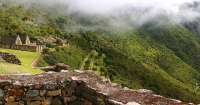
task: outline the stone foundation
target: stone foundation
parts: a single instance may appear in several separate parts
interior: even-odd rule
[[[83,72],[83,71],[76,70],[74,71],[64,71],[57,73],[56,72],[52,73],[45,73],[33,75],[0,75],[0,104],[7,105],[140,105],[138,104],[146,105],[150,105],[154,104],[159,105],[174,105],[172,104],[181,105],[189,105],[189,103],[185,103],[177,100],[165,98],[164,97],[153,94],[151,90],[139,89],[141,90],[132,90],[127,88],[123,88],[113,83],[108,83],[107,79],[102,78],[91,71],[87,71]]]
[[[5,62],[5,61],[9,63],[12,63],[21,65],[21,62],[15,54],[10,53],[2,51],[0,51],[0,62]]]

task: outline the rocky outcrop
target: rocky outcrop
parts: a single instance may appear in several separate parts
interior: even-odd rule
[[[2,51],[0,51],[0,62],[5,62],[5,61],[9,63],[12,63],[21,65],[21,62],[15,54],[10,53]]]
[[[91,71],[87,71],[83,72],[83,71],[77,70],[73,71],[49,72],[40,74],[32,75],[0,75],[0,104],[11,105],[50,105],[90,105],[140,105],[138,104],[146,105],[150,105],[154,104],[159,105],[189,105],[189,103],[185,103],[177,100],[166,98],[153,94],[152,91],[144,89],[136,90],[132,90],[127,88],[123,88],[113,83],[109,83],[106,79],[101,77],[97,75]]]
[[[53,66],[43,67],[36,67],[36,69],[38,69],[42,70],[46,72],[51,71],[60,72],[62,70],[70,70],[70,67],[69,66],[64,64],[65,63],[59,63]]]

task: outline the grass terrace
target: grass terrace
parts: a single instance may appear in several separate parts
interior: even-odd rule
[[[20,60],[22,65],[20,67],[20,65],[5,63],[0,63],[0,74],[17,74],[28,73],[33,74],[37,73],[41,73],[44,71],[33,69],[30,65],[37,55],[41,53],[39,52],[31,52],[18,50],[8,49],[0,48],[0,51],[3,51],[11,53],[16,54],[16,55],[19,59]]]

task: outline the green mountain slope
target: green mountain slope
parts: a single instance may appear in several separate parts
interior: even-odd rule
[[[64,5],[60,5],[58,4],[45,6],[41,4],[34,3],[30,5],[30,4],[23,3],[19,5],[8,0],[0,0],[1,5],[0,6],[0,34],[5,35],[29,35],[32,41],[37,40],[36,36],[49,36],[49,35],[65,37],[69,43],[76,47],[74,51],[80,48],[85,51],[94,50],[100,53],[104,53],[106,56],[104,60],[106,69],[109,73],[109,76],[112,82],[116,82],[120,85],[135,89],[144,88],[153,90],[157,94],[162,95],[166,97],[178,99],[187,102],[200,103],[200,91],[195,89],[196,87],[195,83],[200,83],[200,40],[198,27],[200,23],[197,21],[183,24],[179,23],[173,24],[168,21],[168,16],[163,16],[165,22],[161,25],[155,21],[148,22],[139,27],[130,26],[134,23],[129,23],[127,17],[122,18],[125,24],[123,28],[119,25],[114,25],[109,22],[116,21],[115,17],[111,16],[102,17],[98,15],[85,15],[79,12],[69,13],[62,10],[68,8]],[[74,68],[77,68],[81,63],[79,58],[78,64],[72,63]],[[58,55],[62,58],[61,54],[65,53],[63,49],[62,53],[54,52],[54,56]],[[47,56],[42,63],[48,63],[49,58]],[[65,55],[67,60],[69,55]],[[80,55],[86,55],[85,53]]]

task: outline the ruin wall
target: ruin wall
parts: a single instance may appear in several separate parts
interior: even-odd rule
[[[9,53],[8,52],[0,51],[0,58],[4,60],[0,60],[3,62],[5,61],[9,63],[12,63],[21,65],[21,62],[15,54]]]
[[[1,49],[2,48],[5,48],[10,49],[11,48],[10,44],[0,44]]]
[[[192,103],[186,103],[176,100],[167,98],[157,95],[153,94],[151,90],[142,89],[138,90],[132,90],[127,88],[123,88],[114,83],[109,83],[108,80],[97,75],[91,71],[85,71],[85,72],[77,70],[74,71],[62,70],[63,71],[58,73],[54,72],[51,72],[39,74],[31,75],[24,74],[20,75],[0,75],[0,104],[7,105],[140,105],[138,104],[145,105],[150,105],[154,104],[159,105],[192,105]]]
[[[22,45],[8,44],[0,44],[0,46],[1,48],[12,49],[25,51],[36,52],[42,51],[45,47],[46,49],[46,45],[37,45],[34,43],[35,44],[26,45]]]

